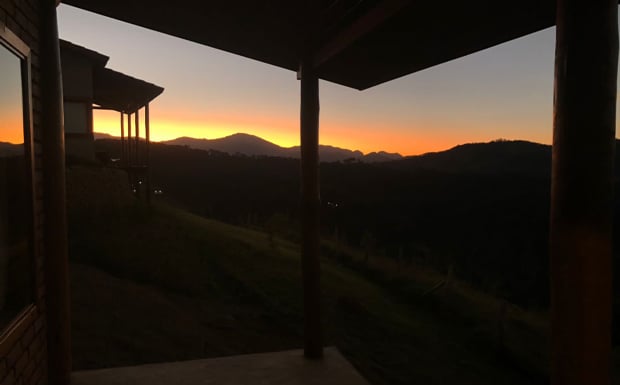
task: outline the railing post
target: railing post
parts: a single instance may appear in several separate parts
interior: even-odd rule
[[[131,113],[127,113],[127,141],[126,156],[127,162],[126,167],[130,167],[132,164],[131,157],[132,149],[131,151],[132,143],[132,124]]]
[[[136,167],[141,165],[140,160],[139,141],[140,139],[139,126],[140,128],[139,119],[139,110],[140,109],[136,110],[134,114],[135,122],[135,163]]]
[[[120,119],[121,139],[121,165],[124,165],[126,160],[125,159],[125,140],[124,119],[124,113],[120,111]]]
[[[145,151],[146,173],[146,196],[147,204],[151,204],[151,181],[150,158],[150,113],[149,102],[145,106]]]

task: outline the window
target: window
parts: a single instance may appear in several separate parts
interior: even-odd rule
[[[66,102],[64,104],[64,113],[65,133],[70,134],[87,134],[90,132],[89,127],[89,113],[88,104],[77,102]]]
[[[0,332],[27,306],[33,302],[33,260],[32,235],[33,221],[32,166],[29,70],[29,49],[0,22]]]

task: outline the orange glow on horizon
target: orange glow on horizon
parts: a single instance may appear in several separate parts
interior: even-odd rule
[[[238,133],[244,133],[257,136],[284,147],[298,146],[299,139],[297,133],[284,127],[281,122],[269,123],[269,124],[261,122],[252,124],[230,120],[223,120],[219,121],[209,120],[204,122],[186,121],[182,122],[177,119],[165,119],[151,117],[150,124],[150,136],[152,141],[157,142],[165,141],[185,136],[200,139],[216,139]],[[95,113],[94,120],[94,131],[120,137],[120,118],[117,112],[100,112]],[[141,118],[140,136],[144,137],[143,115]],[[125,122],[125,135],[127,135],[127,126]]]
[[[24,144],[23,122],[21,116],[12,118],[9,116],[7,120],[3,115],[3,123],[0,129],[0,142],[15,144]]]
[[[383,127],[369,124],[365,126],[353,125],[345,125],[338,122],[325,121],[321,126],[320,144],[361,151],[365,154],[376,151],[396,152],[406,156],[446,150],[460,144],[475,142],[486,142],[499,138],[487,136],[490,129],[482,127],[472,127],[462,124],[449,130],[432,123],[425,123],[423,127],[400,127],[392,125]],[[182,121],[173,114],[151,115],[151,140],[155,142],[165,141],[185,136],[200,139],[216,139],[239,133],[244,133],[257,136],[283,147],[299,146],[298,121],[279,118],[237,116],[233,117],[213,116],[203,121],[191,120]],[[118,111],[96,111],[94,117],[94,131],[120,137],[120,119]],[[144,138],[144,118],[142,113],[140,119],[140,135]],[[543,137],[539,143],[548,143]]]

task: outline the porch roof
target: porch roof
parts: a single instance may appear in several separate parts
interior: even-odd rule
[[[457,0],[435,1],[405,0],[317,0],[319,8],[315,26],[317,42],[314,59],[320,78],[356,89],[364,89],[552,26],[555,22],[555,0],[522,0],[511,2],[491,0]],[[68,4],[117,19],[291,70],[298,70],[301,43],[310,18],[304,7],[305,0],[274,0],[270,1],[238,0],[217,1],[179,0],[173,3],[161,0],[63,0]]]

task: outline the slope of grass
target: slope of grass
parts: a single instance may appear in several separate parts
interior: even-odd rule
[[[440,273],[427,266],[398,260],[379,255],[368,256],[358,250],[349,248],[335,240],[323,240],[323,252],[358,273],[383,287],[397,297],[409,299],[419,306],[425,306],[428,310],[466,326],[462,337],[478,342],[483,341],[488,345],[496,347],[497,353],[503,355],[508,361],[535,376],[547,377],[548,373],[549,326],[546,312],[526,310],[512,304],[505,300],[475,289],[466,283],[454,277],[453,273]]]
[[[138,205],[94,210],[75,210],[71,213],[70,250],[72,261],[74,350],[76,369],[166,361],[301,347],[302,316],[300,267],[298,246],[265,233],[237,227],[206,219],[169,207],[155,206],[151,211]],[[468,328],[423,305],[392,294],[381,285],[335,260],[322,258],[323,309],[326,344],[338,346],[351,362],[374,384],[408,384],[413,382],[428,384],[520,384],[540,382],[508,364],[488,346],[471,339]]]

